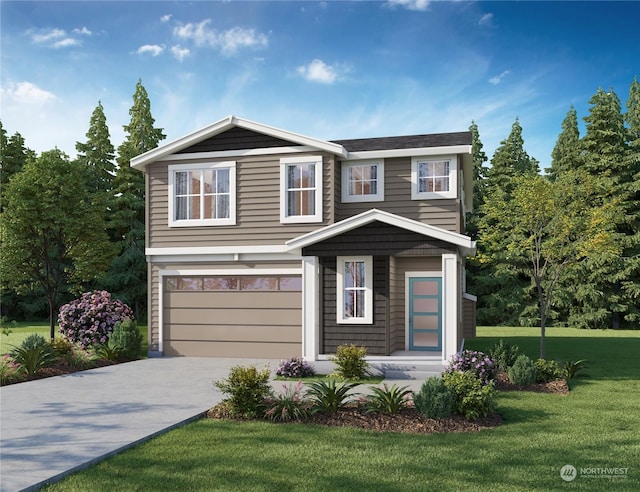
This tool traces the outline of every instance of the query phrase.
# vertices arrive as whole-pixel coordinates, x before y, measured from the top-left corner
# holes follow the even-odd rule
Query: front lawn
[[[484,490],[507,491],[592,490],[640,490],[640,371],[637,360],[640,349],[640,331],[591,331],[553,328],[548,330],[547,357],[567,360],[588,359],[588,378],[570,380],[570,395],[519,392],[499,393],[498,408],[505,421],[500,427],[479,432],[420,435],[386,433],[298,424],[201,420],[156,438],[47,488],[54,491],[119,490],[260,490],[324,491],[342,490],[365,491]],[[480,328],[478,339],[467,342],[467,348],[485,350],[502,337],[532,357],[538,356],[539,330],[527,328]],[[569,482],[561,479],[560,470],[565,465],[575,466],[578,477]],[[615,478],[610,471],[619,469]]]

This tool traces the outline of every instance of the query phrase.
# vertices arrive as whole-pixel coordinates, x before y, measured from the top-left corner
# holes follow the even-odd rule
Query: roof
[[[377,209],[371,209],[362,213],[292,239],[285,243],[288,250],[306,247],[355,229],[376,221],[391,225],[457,246],[465,255],[475,255],[476,243],[467,236],[449,231],[384,211]]]
[[[394,149],[410,149],[432,147],[443,147],[465,145],[472,145],[472,136],[471,132],[455,132],[453,133],[446,133],[411,135],[371,138],[367,138],[343,140],[335,140],[331,142],[341,145],[350,152],[370,151],[374,151]]]

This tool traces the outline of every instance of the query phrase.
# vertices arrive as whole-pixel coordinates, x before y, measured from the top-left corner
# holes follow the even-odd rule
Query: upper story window
[[[308,156],[306,157],[294,157],[281,159],[281,174],[280,178],[281,192],[281,223],[309,223],[322,221],[322,158],[318,156]]]
[[[236,162],[225,162],[190,165],[169,165],[169,227],[194,226],[236,225]]]
[[[372,267],[373,259],[370,255],[362,257],[337,257],[337,323],[346,324],[371,324],[373,320],[373,284]]]
[[[454,155],[446,157],[422,157],[412,158],[411,183],[412,181],[412,199],[416,200],[423,199],[452,198],[457,198],[457,161]]]
[[[342,202],[363,202],[384,201],[384,160],[379,161],[369,161],[347,162],[342,162]]]

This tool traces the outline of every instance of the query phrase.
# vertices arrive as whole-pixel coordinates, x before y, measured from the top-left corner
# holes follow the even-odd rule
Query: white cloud
[[[198,23],[192,23],[182,24],[174,28],[174,35],[179,39],[191,41],[198,47],[203,47],[218,48],[225,54],[230,55],[235,53],[239,49],[245,47],[262,47],[268,45],[268,39],[266,35],[257,32],[253,29],[247,29],[239,27],[234,27],[225,31],[219,32],[210,27],[211,19],[206,19]]]
[[[187,48],[181,48],[180,45],[176,45],[171,47],[171,51],[173,55],[178,61],[182,62],[184,58],[190,54],[190,50]]]
[[[313,61],[306,65],[298,67],[297,71],[301,76],[310,81],[328,84],[332,84],[336,79],[338,75],[336,68],[330,65],[325,64],[321,59],[314,59]]]
[[[26,32],[31,38],[34,43],[54,48],[62,48],[80,45],[82,43],[75,38],[68,36],[65,30],[56,28],[49,28],[51,29],[37,30],[31,30]],[[86,33],[78,32],[82,35]]]
[[[493,13],[485,13],[480,19],[478,23],[480,25],[491,25],[493,18]]]
[[[78,40],[73,38],[67,37],[53,43],[52,47],[57,48],[62,48],[81,45],[80,44],[82,43]]]
[[[509,70],[504,70],[500,75],[490,78],[489,81],[492,85],[497,85],[501,83],[502,79],[511,73],[511,71]]]
[[[163,53],[164,49],[164,46],[155,45],[151,45],[147,44],[147,45],[140,46],[137,50],[136,53],[141,55],[145,54],[149,54],[154,57],[155,57]]]
[[[408,10],[419,11],[425,11],[429,9],[430,4],[430,0],[388,0],[384,5],[384,6],[393,8],[398,7],[404,8]]]
[[[0,89],[3,99],[6,98],[12,102],[24,104],[40,105],[57,99],[54,94],[41,88],[30,82],[25,81],[13,84],[10,84],[8,88],[4,88]]]
[[[171,19],[172,15],[173,14],[165,14],[167,15],[163,15],[160,20],[162,21],[160,22],[167,22]]]
[[[77,28],[73,30],[73,33],[78,34],[90,36],[93,33],[85,26],[83,26],[83,27],[79,29]]]

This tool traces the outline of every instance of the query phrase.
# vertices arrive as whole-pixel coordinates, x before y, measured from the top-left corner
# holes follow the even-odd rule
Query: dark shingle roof
[[[472,137],[471,132],[454,132],[448,133],[413,135],[388,137],[355,139],[343,140],[333,140],[332,142],[341,145],[351,152],[419,148],[464,145],[472,145]]]

